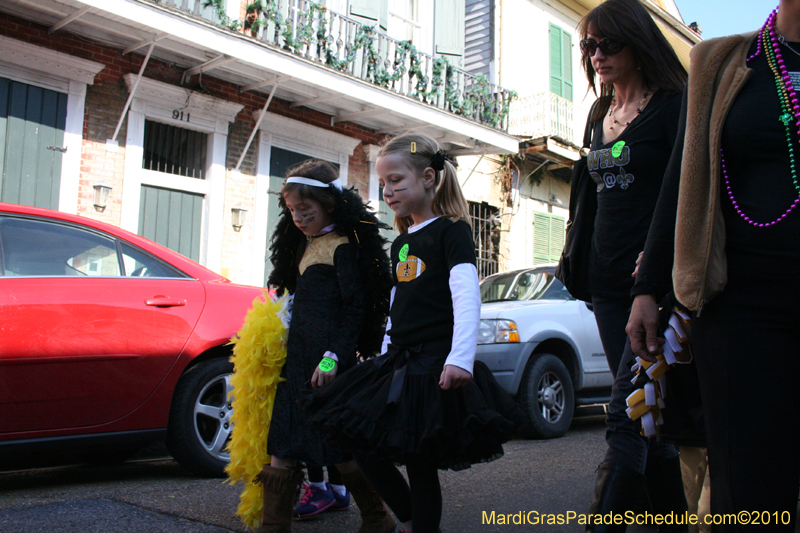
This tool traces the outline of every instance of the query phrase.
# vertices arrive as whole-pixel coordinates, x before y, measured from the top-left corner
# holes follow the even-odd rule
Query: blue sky
[[[769,14],[778,4],[780,0],[674,0],[685,23],[689,24],[696,21],[703,30],[702,37],[705,39],[756,30],[762,26]]]

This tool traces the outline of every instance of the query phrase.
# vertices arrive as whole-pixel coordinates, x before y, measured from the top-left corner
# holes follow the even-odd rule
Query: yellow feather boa
[[[234,365],[234,372],[230,379],[233,389],[233,413],[231,417],[234,427],[228,447],[230,462],[226,469],[230,484],[243,483],[245,487],[241,494],[237,513],[247,527],[254,529],[259,525],[263,512],[263,485],[253,483],[254,478],[270,460],[267,454],[267,441],[276,389],[281,380],[280,373],[286,358],[286,344],[287,328],[281,320],[281,314],[288,303],[286,295],[274,302],[265,291],[265,296],[254,301],[253,306],[246,316],[243,327],[231,341],[234,346],[231,361]]]

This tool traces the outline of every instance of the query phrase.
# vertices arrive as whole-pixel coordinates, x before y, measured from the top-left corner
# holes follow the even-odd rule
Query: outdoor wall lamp
[[[105,178],[103,180],[93,185],[94,191],[94,207],[96,211],[101,212],[105,210],[110,192],[113,187]]]
[[[246,217],[246,212],[249,210],[242,206],[241,201],[231,208],[232,214],[232,225],[235,231],[239,232],[241,228],[244,224]]]

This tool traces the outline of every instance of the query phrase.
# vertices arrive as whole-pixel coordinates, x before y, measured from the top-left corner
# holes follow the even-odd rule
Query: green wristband
[[[335,368],[336,362],[335,360],[329,357],[325,356],[321,361],[318,366],[319,369],[324,372],[329,372]]]

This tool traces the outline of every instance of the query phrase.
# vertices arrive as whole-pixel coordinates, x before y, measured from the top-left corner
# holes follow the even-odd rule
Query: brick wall
[[[123,120],[118,137],[119,151],[106,151],[106,140],[110,139],[122,113],[128,94],[121,76],[128,73],[138,73],[144,58],[139,52],[121,56],[121,50],[99,44],[68,33],[68,28],[49,35],[45,26],[0,13],[0,35],[52,49],[78,57],[103,63],[105,67],[95,78],[95,84],[87,87],[77,214],[119,225],[121,213],[126,133],[126,120]],[[243,160],[239,173],[229,172],[226,180],[225,225],[223,229],[222,270],[234,280],[249,282],[250,258],[246,257],[252,248],[252,227],[257,151],[257,136]],[[238,86],[203,74],[185,80],[184,87],[201,90],[207,94],[245,105],[230,127],[226,162],[229,169],[234,168],[254,127],[253,112],[263,108],[267,95],[250,92],[242,92]],[[307,108],[290,108],[288,102],[274,98],[269,107],[270,112],[360,140],[363,144],[357,147],[349,162],[348,170],[350,183],[366,198],[369,191],[369,173],[364,144],[378,144],[380,139],[372,130],[348,123],[330,124],[330,116]],[[184,71],[175,65],[150,58],[144,73],[145,77],[176,85],[180,84]],[[96,212],[93,206],[94,184],[104,179],[108,180],[113,186],[105,212]],[[240,232],[234,232],[230,224],[231,208],[239,201],[249,210],[246,224]]]

